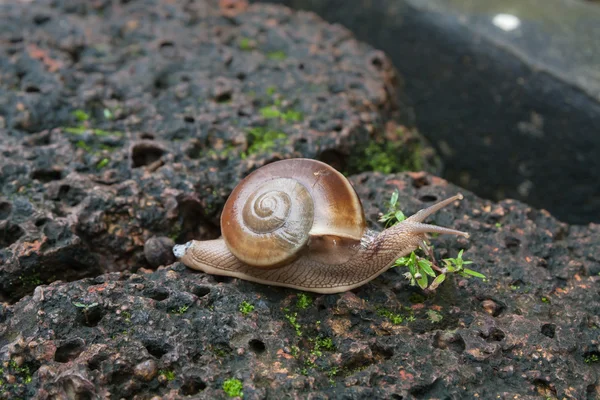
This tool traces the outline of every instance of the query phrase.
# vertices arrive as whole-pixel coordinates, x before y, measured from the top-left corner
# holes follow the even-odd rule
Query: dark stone
[[[175,260],[172,250],[174,245],[173,240],[165,237],[153,237],[148,239],[144,245],[144,252],[146,259],[151,266],[155,268],[164,265],[171,265]]]
[[[493,398],[502,392],[507,397],[536,397],[541,392],[557,397],[586,398],[600,377],[597,367],[600,277],[583,274],[600,263],[589,255],[600,254],[596,225],[572,228],[515,200],[495,204],[466,193],[464,200],[437,213],[429,222],[470,232],[470,239],[442,235],[432,240],[437,257],[454,256],[465,248],[464,258],[475,262],[471,267],[489,277],[487,281],[450,276],[435,293],[423,294],[417,303],[410,302],[416,292],[396,267],[355,291],[332,295],[311,295],[311,304],[298,308],[298,292],[230,279],[217,284],[212,276],[188,269],[165,268],[143,274],[106,274],[97,278],[37,287],[35,294],[3,308],[4,321],[0,326],[0,357],[30,366],[31,381],[20,370],[8,369],[18,380],[8,388],[10,396],[36,392],[61,393],[67,380],[92,397],[107,392],[120,396],[153,396],[201,394],[207,398],[223,398],[222,383],[233,376],[241,381],[245,398],[279,397],[350,398]],[[425,174],[388,175],[365,173],[351,178],[368,214],[374,218],[387,207],[391,191],[399,189],[399,203],[408,216],[424,206],[423,197],[444,198],[460,190],[441,179]],[[504,245],[507,232],[517,232],[523,246],[513,249]],[[381,312],[382,308],[406,317],[395,325]],[[240,312],[240,304],[245,301],[256,306],[247,316]],[[432,323],[427,312],[437,309],[443,320]],[[543,253],[549,267],[539,266],[537,258]],[[569,271],[564,277],[555,276],[558,270]],[[503,216],[490,224],[490,215]],[[580,262],[584,268],[569,267]]]
[[[342,23],[359,38],[387,52],[403,78],[405,93],[413,108],[417,127],[438,149],[445,165],[444,177],[484,197],[493,199],[516,198],[538,207],[547,209],[563,221],[579,224],[600,221],[600,157],[600,81],[597,72],[600,61],[600,6],[590,3],[565,0],[498,1],[380,0],[357,1],[350,6],[346,0],[270,0],[300,9],[314,11],[330,22]],[[501,28],[503,20],[511,24],[517,21],[518,26]]]

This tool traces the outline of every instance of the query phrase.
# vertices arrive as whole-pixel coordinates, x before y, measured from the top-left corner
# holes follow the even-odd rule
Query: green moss
[[[397,132],[398,140],[374,140],[369,142],[365,147],[361,149],[352,157],[348,173],[353,173],[367,171],[377,171],[386,174],[404,171],[417,171],[423,168],[421,152],[421,144],[417,142],[409,145],[401,140],[402,131],[400,128]]]
[[[159,370],[159,374],[164,376],[167,381],[172,381],[174,380],[176,376],[174,371],[170,370]]]
[[[28,289],[28,290],[36,287],[42,284],[43,284],[43,282],[40,277],[39,273],[38,273],[34,271],[31,274],[27,275],[23,275],[19,276],[19,279],[22,283],[24,287]]]
[[[380,308],[377,312],[377,314],[388,319],[392,324],[397,325],[401,324],[404,320],[404,317],[399,314],[393,312],[389,310],[384,308]]]
[[[279,110],[276,105],[273,105],[264,107],[259,110],[261,116],[266,119],[280,119],[285,122],[298,122],[303,119],[303,115],[301,112],[291,109],[284,111]]]
[[[286,53],[283,51],[279,51],[281,50],[277,51],[267,52],[267,57],[271,60],[278,61],[282,61],[286,59],[287,57]]]
[[[119,131],[109,131],[101,129],[89,128],[85,126],[82,125],[74,127],[64,127],[63,130],[67,133],[78,135],[82,135],[89,131],[93,134],[97,136],[105,137],[112,136],[116,136],[120,137],[123,136],[123,132]]]
[[[77,121],[82,122],[89,120],[89,114],[85,112],[86,111],[79,109],[77,109],[73,111],[72,114],[77,120]]]
[[[29,366],[25,365],[19,366],[14,360],[10,360],[8,366],[9,370],[8,372],[18,378],[22,383],[27,384],[31,383],[32,377]],[[0,371],[1,374],[5,371]]]
[[[243,301],[239,306],[239,311],[245,316],[246,316],[255,310],[255,306],[250,303],[246,301]]]
[[[274,86],[268,86],[266,89],[266,94],[270,96],[272,96],[277,92],[277,88]]]
[[[426,312],[428,318],[432,323],[436,323],[441,322],[443,318],[442,314],[434,310],[431,310],[431,309]]]
[[[250,145],[246,151],[242,153],[242,159],[243,159],[252,154],[270,151],[278,144],[287,140],[287,135],[283,132],[278,131],[263,127],[256,127],[248,130]]]
[[[597,354],[592,354],[584,358],[584,362],[587,364],[597,363],[600,362],[600,356]]]
[[[285,317],[295,330],[297,335],[300,336],[302,335],[301,325],[298,323],[297,318],[297,313],[288,313],[284,315],[286,316]]]
[[[230,397],[243,397],[243,385],[241,381],[237,379],[233,378],[232,378],[225,380],[222,387],[225,393]]]
[[[238,45],[239,49],[245,51],[249,51],[253,50],[255,46],[252,40],[248,38],[244,37],[238,40]]]
[[[312,299],[309,295],[302,293],[298,293],[297,298],[296,307],[301,310],[303,310],[307,308],[311,305],[312,305]]]
[[[189,305],[185,305],[181,306],[177,309],[173,309],[172,312],[173,313],[181,315],[185,313],[190,307]]]
[[[105,167],[109,164],[110,160],[111,159],[105,158],[103,158],[97,163],[96,168],[99,170]]]

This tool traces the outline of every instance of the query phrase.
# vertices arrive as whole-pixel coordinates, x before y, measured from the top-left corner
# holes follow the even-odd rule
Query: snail
[[[173,248],[174,255],[188,267],[210,274],[228,276],[264,284],[286,287],[318,293],[338,293],[358,287],[374,279],[393,265],[396,259],[413,251],[426,241],[426,233],[454,234],[469,237],[467,232],[421,223],[425,218],[456,200],[462,199],[462,195],[458,194],[420,211],[401,222],[380,232],[367,229],[363,207],[352,185],[341,173],[325,163],[308,159],[289,159],[272,163],[255,170],[237,185],[226,202],[221,217],[222,237],[215,240],[199,241],[193,240]]]

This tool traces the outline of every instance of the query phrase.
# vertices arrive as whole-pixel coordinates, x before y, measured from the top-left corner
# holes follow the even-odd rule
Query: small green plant
[[[77,109],[73,111],[72,114],[76,119],[77,121],[82,122],[89,120],[89,114],[85,112],[86,111],[79,109]]]
[[[307,308],[311,305],[312,305],[312,299],[309,295],[302,293],[298,293],[297,298],[296,307],[301,310],[303,310]]]
[[[245,316],[246,316],[255,310],[255,306],[250,303],[246,301],[243,301],[239,306],[239,311]]]
[[[475,277],[485,280],[486,276],[478,272],[465,267],[473,262],[462,259],[464,250],[460,250],[456,258],[447,258],[442,260],[445,267],[441,268],[435,265],[430,259],[420,256],[414,251],[410,254],[406,256],[398,258],[392,267],[407,267],[409,271],[404,275],[410,282],[411,287],[417,285],[422,289],[433,291],[445,281],[448,273],[454,273],[464,277]],[[381,215],[379,221],[385,223],[386,228],[394,225],[406,219],[404,213],[398,209],[398,199],[399,195],[396,189],[392,194],[387,212]],[[428,252],[431,258],[434,250],[423,243],[422,248]]]
[[[243,385],[241,381],[237,379],[233,378],[232,378],[225,380],[223,384],[223,389],[228,396],[231,397],[243,397]]]
[[[322,355],[321,351],[334,351],[335,347],[332,338],[328,337],[323,337],[321,336],[314,340],[314,347],[312,351],[315,355],[320,356]]]
[[[431,309],[426,312],[428,318],[432,323],[436,323],[441,321],[443,318],[442,314],[437,311]]]
[[[271,60],[278,61],[282,61],[286,59],[287,57],[286,53],[284,51],[278,50],[280,51],[274,51],[267,53],[267,57]]]
[[[423,156],[422,145],[419,140],[410,140],[410,137],[415,135],[403,127],[399,127],[395,133],[396,138],[385,139],[381,138],[370,139],[364,146],[358,147],[357,153],[353,156],[349,166],[350,173],[368,171],[366,170],[377,171],[386,174],[403,171],[417,171],[423,169]]]
[[[255,46],[253,41],[249,38],[244,37],[239,39],[238,44],[239,49],[245,51],[251,51]]]
[[[159,375],[163,375],[167,381],[173,381],[175,378],[175,372],[171,370],[159,370]]]
[[[398,201],[399,193],[396,188],[392,194],[389,204],[388,212],[380,216],[379,221],[385,223],[386,228],[394,225],[397,223],[402,221],[406,219],[406,217],[402,211],[398,209]]]
[[[88,304],[77,302],[73,302],[72,304],[76,307],[81,308],[85,311],[86,311],[91,308],[98,306],[98,303],[94,302],[95,303]]]
[[[176,309],[175,309],[172,311],[173,313],[181,315],[185,313],[190,307],[189,305],[183,305]]]
[[[297,313],[286,313],[290,310],[284,309],[285,313],[286,311],[285,317],[295,330],[298,336],[302,336],[302,332],[301,327],[297,320]]]
[[[261,152],[265,152],[273,149],[276,145],[276,144],[287,140],[287,136],[285,133],[263,127],[256,127],[250,129],[248,132],[251,144],[246,151],[242,153],[241,157],[244,159],[249,155]]]
[[[105,158],[103,158],[97,163],[96,168],[99,170],[105,167],[109,164],[110,160],[111,159]]]
[[[404,321],[404,317],[403,317],[399,314],[393,312],[384,308],[380,308],[377,312],[380,316],[387,318],[391,323],[395,325],[399,325]]]
[[[600,356],[597,354],[593,353],[588,356],[584,358],[584,362],[587,364],[597,363],[600,362]]]
[[[19,280],[21,281],[23,285],[29,288],[33,288],[43,284],[43,282],[37,272],[33,271],[28,275],[23,275],[19,276]]]

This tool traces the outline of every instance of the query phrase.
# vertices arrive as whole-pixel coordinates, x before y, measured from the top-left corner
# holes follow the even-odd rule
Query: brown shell
[[[334,251],[338,243],[358,243],[364,234],[366,223],[361,203],[353,187],[343,175],[330,166],[319,161],[307,159],[291,159],[271,163],[251,173],[236,186],[225,204],[221,218],[222,233],[229,250],[244,263],[261,268],[275,268],[288,263],[297,257],[301,251],[309,245],[315,246],[315,254],[319,249],[324,249],[328,252]],[[331,259],[345,259],[345,255]]]

